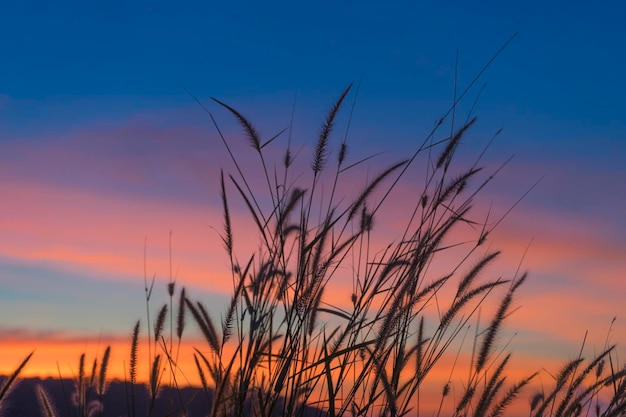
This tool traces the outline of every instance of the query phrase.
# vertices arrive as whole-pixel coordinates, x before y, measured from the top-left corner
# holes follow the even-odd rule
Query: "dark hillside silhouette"
[[[37,397],[37,388],[39,384],[47,391],[59,416],[73,417],[78,415],[76,406],[72,404],[72,397],[76,391],[74,382],[69,379],[52,379],[26,378],[18,382],[7,398],[3,417],[40,417],[44,416]],[[189,387],[177,389],[165,385],[161,390],[156,403],[154,417],[172,416],[172,417],[185,415],[181,406],[181,398],[185,406],[188,417],[200,417],[209,415],[211,405],[202,389]],[[92,417],[117,417],[129,415],[126,400],[125,382],[113,381],[109,385],[103,398],[104,408],[102,413],[94,413]],[[149,395],[145,385],[137,385],[135,389],[137,409],[137,416],[148,416]],[[322,415],[321,411],[312,408],[308,408],[303,411],[302,417],[314,417]],[[6,377],[0,377],[0,386],[6,381]],[[94,400],[98,398],[96,394],[92,392],[90,398]]]

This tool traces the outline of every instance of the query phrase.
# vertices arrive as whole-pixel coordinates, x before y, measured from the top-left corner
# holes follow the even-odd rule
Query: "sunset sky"
[[[194,95],[211,111],[244,159],[254,155],[230,114],[209,99],[214,96],[245,113],[267,139],[289,125],[295,99],[293,141],[305,168],[324,114],[350,82],[361,83],[349,132],[352,161],[383,151],[362,167],[364,176],[413,152],[453,102],[455,66],[458,70],[457,90],[462,91],[504,43],[518,33],[477,82],[459,107],[459,120],[464,119],[477,96],[476,122],[459,151],[459,161],[471,162],[500,127],[502,131],[482,159],[490,169],[515,156],[477,199],[478,210],[492,206],[494,219],[503,215],[523,194],[532,189],[498,227],[489,245],[505,254],[488,272],[507,276],[520,264],[531,273],[516,301],[517,311],[507,320],[507,329],[517,334],[510,344],[519,369],[536,370],[557,365],[577,354],[587,330],[587,354],[602,350],[613,318],[617,317],[608,339],[622,345],[620,359],[626,359],[626,109],[625,5],[622,1],[586,2],[531,2],[402,1],[272,2],[141,2],[13,3],[0,13],[0,373],[10,372],[31,349],[38,349],[25,373],[56,374],[56,360],[69,376],[81,352],[102,352],[104,344],[119,345],[117,356],[124,358],[134,322],[145,319],[144,285],[144,246],[147,276],[157,275],[154,310],[165,300],[165,286],[170,277],[169,244],[171,230],[173,276],[219,314],[230,291],[227,259],[218,235],[222,226],[219,186],[219,169],[232,170],[225,150],[208,116],[189,93]],[[354,90],[332,141],[341,142]],[[278,153],[287,143],[283,135],[273,145]],[[393,225],[393,219],[382,219],[380,225]],[[242,205],[233,217],[246,215]]]

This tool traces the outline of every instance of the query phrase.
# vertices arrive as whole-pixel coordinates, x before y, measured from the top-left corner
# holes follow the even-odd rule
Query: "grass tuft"
[[[489,64],[455,97],[453,105],[437,122],[431,133],[402,160],[373,166],[380,154],[352,155],[361,151],[348,143],[351,112],[344,137],[333,143],[340,112],[353,87],[349,84],[326,113],[312,151],[312,161],[301,163],[292,148],[291,129],[284,149],[277,149],[284,129],[266,141],[243,113],[213,97],[213,101],[237,120],[258,161],[252,164],[235,152],[210,111],[209,116],[236,169],[231,174],[220,170],[219,183],[223,228],[220,234],[233,287],[217,329],[214,313],[182,287],[175,307],[176,281],[172,274],[170,242],[169,305],[162,305],[153,323],[150,303],[156,275],[149,281],[144,267],[149,372],[144,386],[148,395],[148,415],[187,415],[179,384],[188,377],[177,364],[188,313],[203,337],[202,346],[194,346],[193,359],[210,416],[220,417],[301,417],[306,415],[388,417],[426,414],[492,417],[507,415],[525,387],[532,384],[537,372],[514,382],[507,372],[514,356],[498,344],[517,291],[528,275],[498,276],[488,270],[501,251],[480,252],[480,247],[519,201],[495,222],[474,206],[478,195],[506,163],[489,175],[479,164],[482,153],[474,159],[458,158],[466,133],[478,120],[470,114],[460,129],[456,124],[459,103]],[[604,417],[626,415],[626,370],[618,368],[613,346],[607,346],[587,363],[581,356],[568,362],[554,378],[554,386],[535,395],[530,400],[530,415],[557,417],[595,414]],[[106,347],[96,383],[97,359],[93,362],[90,380],[85,379],[85,354],[81,355],[75,382],[77,414],[82,417],[102,411],[110,349]],[[140,324],[138,319],[131,334],[127,392],[128,415],[135,417],[140,409],[136,403]],[[171,397],[167,409],[156,410],[156,400],[167,376],[177,392],[179,407]],[[0,408],[32,352],[0,389]],[[433,400],[432,377],[451,364],[452,370]],[[39,387],[37,393],[43,415],[56,415],[47,394]],[[248,213],[250,226],[235,240],[239,210]],[[467,377],[459,377],[459,362],[467,359]],[[338,149],[335,167],[328,164],[331,149]],[[256,249],[246,252],[238,246],[242,240]],[[465,347],[470,329],[474,330],[474,339]],[[95,389],[101,400],[88,402]],[[487,310],[486,328],[478,329]],[[169,335],[163,333],[169,313]],[[414,179],[416,165],[422,177]]]

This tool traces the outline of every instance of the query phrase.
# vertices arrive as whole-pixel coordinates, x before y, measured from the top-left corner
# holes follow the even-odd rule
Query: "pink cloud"
[[[105,347],[110,346],[111,352],[107,376],[111,379],[123,380],[128,372],[132,334],[103,334],[97,335],[50,331],[36,331],[21,329],[0,329],[0,342],[3,352],[3,360],[0,366],[0,375],[11,374],[30,351],[35,351],[21,375],[25,377],[59,377],[59,371],[64,378],[73,378],[77,375],[80,356],[85,353],[85,372],[89,375],[93,361],[97,359],[100,364]],[[200,381],[194,371],[195,367],[192,354],[194,346],[204,350],[204,341],[189,335],[184,340],[180,350],[178,364],[189,376],[188,380],[181,376],[180,382],[184,385],[191,384],[198,386]],[[151,368],[145,325],[139,339],[138,352],[138,380],[146,382]]]
[[[0,255],[21,262],[40,262],[57,269],[109,277],[113,280],[143,277],[143,240],[148,240],[147,273],[166,280],[169,275],[169,230],[173,231],[173,271],[183,285],[228,294],[232,289],[228,261],[219,236],[223,222],[217,187],[219,168],[226,165],[230,172],[235,172],[219,140],[199,128],[156,128],[143,120],[133,120],[122,126],[97,128],[87,126],[47,142],[2,144],[5,157],[1,168],[0,193],[7,197],[0,208]],[[626,290],[622,279],[626,266],[623,259],[624,243],[615,239],[611,224],[600,218],[587,219],[574,212],[551,211],[522,202],[500,225],[491,238],[476,254],[481,255],[488,249],[503,249],[503,255],[485,273],[487,279],[499,276],[512,277],[529,242],[534,240],[521,267],[531,275],[515,302],[522,308],[510,317],[506,329],[515,330],[536,345],[523,347],[530,353],[559,358],[566,346],[574,352],[586,329],[594,330],[588,341],[593,346],[601,346],[610,317],[621,312],[622,302],[619,296]],[[386,203],[375,222],[372,251],[377,254],[390,242],[400,239],[410,208],[419,200],[423,165],[416,165]],[[243,261],[260,245],[246,209],[232,186],[228,190],[235,229],[235,246]],[[392,157],[386,156],[348,171],[337,193],[345,206]],[[258,174],[259,161],[240,134],[232,134],[233,141],[255,188],[265,191],[265,178]],[[347,268],[338,272],[339,281],[329,287],[325,301],[337,305],[349,305],[352,272]],[[495,201],[490,221],[507,212],[512,201],[502,189],[488,191]],[[310,184],[310,148],[303,148],[299,156],[300,172],[293,172],[300,184]],[[476,240],[480,230],[461,227],[450,237],[455,241],[469,242],[462,252]],[[438,277],[449,259],[457,260],[459,253],[451,251],[452,259],[445,256],[430,271]],[[476,220],[482,220],[488,209],[479,196],[476,203]],[[327,203],[333,163],[325,180],[324,197]],[[74,341],[72,350],[75,362],[82,342]],[[283,151],[269,147],[280,161]],[[626,333],[615,331],[616,338]],[[125,342],[118,341],[122,352]]]
[[[172,247],[174,268],[184,280],[192,284],[208,286],[217,291],[225,290],[221,285],[222,279],[207,284],[207,276],[221,275],[228,270],[218,233],[210,227],[221,228],[215,219],[221,219],[221,213],[211,212],[212,208],[191,205],[135,199],[124,196],[115,196],[34,184],[12,183],[2,182],[0,186],[2,194],[11,196],[0,210],[0,228],[4,231],[0,243],[0,253],[6,258],[11,258],[23,262],[43,261],[61,269],[78,270],[87,275],[91,272],[112,277],[134,277],[143,275],[143,261],[144,239],[147,239],[147,260],[149,277],[154,271],[162,278],[169,270],[169,230],[173,231]]]

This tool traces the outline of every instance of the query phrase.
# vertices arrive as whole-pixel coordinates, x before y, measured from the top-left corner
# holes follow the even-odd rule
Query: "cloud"
[[[3,360],[0,366],[0,375],[11,374],[28,353],[34,350],[34,355],[20,375],[26,377],[59,377],[59,373],[66,378],[73,378],[77,375],[80,356],[85,354],[86,374],[91,373],[91,364],[97,359],[99,364],[106,345],[111,347],[110,366],[107,373],[109,378],[123,380],[128,368],[132,335],[130,331],[126,334],[104,334],[72,333],[64,331],[51,331],[15,328],[0,328],[0,345],[3,351]],[[198,385],[200,380],[193,371],[195,367],[192,355],[194,345],[203,351],[205,343],[197,337],[187,336],[181,346],[178,363],[183,370],[188,370],[189,380],[180,379],[183,385],[190,383]],[[140,333],[138,356],[138,377],[140,381],[148,381],[150,362],[145,324]]]
[[[221,219],[221,212],[211,214],[211,208],[171,202],[145,200],[123,196],[104,195],[72,189],[25,183],[10,183],[6,182],[0,183],[0,192],[10,197],[0,210],[0,226],[4,233],[0,241],[0,252],[4,257],[26,262],[45,262],[62,269],[77,270],[87,273],[91,270],[94,274],[126,277],[143,275],[143,250],[146,239],[148,249],[146,261],[150,268],[148,273],[157,272],[162,276],[169,268],[169,231],[173,230],[172,251],[178,256],[173,259],[174,266],[185,279],[194,283],[201,283],[206,276],[220,269],[219,265],[225,265],[218,233],[210,227],[220,227],[213,219]]]
[[[144,272],[144,245],[146,241],[146,277],[156,275],[161,284],[173,275],[179,283],[198,291],[199,296],[231,294],[232,288],[228,260],[220,238],[223,217],[218,188],[219,170],[222,166],[239,178],[216,134],[194,125],[182,127],[170,116],[162,116],[161,121],[149,116],[136,117],[116,125],[89,124],[64,132],[0,143],[0,192],[5,197],[0,209],[0,251],[5,269],[14,264],[35,264],[45,270],[83,276],[87,286],[96,281],[111,284],[96,290],[114,299],[115,284],[134,282],[141,288]],[[530,247],[520,267],[531,272],[528,282],[520,289],[516,303],[522,307],[511,316],[506,326],[522,335],[521,354],[555,357],[567,346],[576,348],[586,329],[605,329],[612,316],[621,312],[621,295],[626,289],[623,279],[625,243],[616,232],[612,217],[588,216],[578,210],[566,210],[531,199],[523,202],[501,223],[476,256],[501,248],[504,254],[485,271],[485,279],[514,276],[530,242]],[[370,249],[379,256],[388,243],[400,240],[411,210],[419,200],[423,186],[424,160],[416,163],[389,197],[375,220]],[[485,194],[476,198],[474,219],[482,222],[489,211],[491,225],[506,212],[526,188],[520,176],[514,176],[513,184],[488,186]],[[261,245],[247,208],[231,183],[228,190],[235,231],[235,247],[242,263]],[[335,201],[345,208],[386,164],[395,161],[395,155],[383,155],[343,173]],[[17,361],[28,343],[38,338],[53,347],[69,343],[67,363],[74,363],[83,348],[95,342],[52,332],[47,321],[37,338],[27,333],[13,333],[11,341]],[[228,135],[254,190],[260,190],[258,203],[267,209],[270,205],[264,175],[259,175],[260,161],[239,133]],[[454,231],[449,243],[466,242],[464,246],[445,254],[429,270],[430,278],[458,263],[480,234],[479,227],[460,227]],[[337,274],[338,282],[329,284],[324,301],[337,306],[349,306],[353,272],[349,261]],[[299,160],[293,175],[295,184],[310,189],[310,148],[293,146]],[[18,299],[22,307],[36,306],[35,311],[54,311],[59,322],[76,313],[70,309],[49,309],[53,290],[48,300]],[[334,175],[331,164],[318,189],[325,208]],[[28,281],[23,274],[13,282],[14,290],[26,291]],[[606,334],[595,331],[589,337],[589,344],[601,345]],[[269,173],[281,175],[282,166],[267,159]],[[269,146],[269,155],[281,161],[283,149]],[[126,351],[122,337],[110,336],[110,343],[119,343],[119,351]],[[132,325],[136,311],[126,307],[130,313],[124,326]],[[83,295],[77,286],[66,289],[78,299]],[[472,257],[461,266],[460,273],[472,266]],[[89,310],[89,299],[73,306]],[[217,315],[221,312],[219,302],[210,301]],[[589,183],[603,180],[590,172]],[[172,231],[172,264],[170,269],[170,231]],[[350,160],[355,162],[361,158],[356,149]]]

